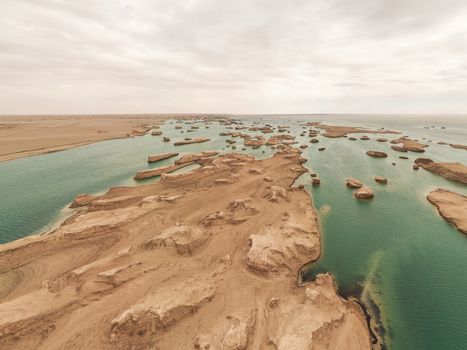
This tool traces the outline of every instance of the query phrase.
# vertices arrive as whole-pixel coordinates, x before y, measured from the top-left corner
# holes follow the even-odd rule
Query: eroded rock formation
[[[283,148],[273,157],[260,161],[248,156],[236,154],[221,155],[183,177],[135,187],[115,187],[71,217],[50,234],[33,236],[0,246],[0,348],[5,349],[207,349],[264,349],[271,346],[281,349],[371,349],[370,338],[364,314],[356,303],[342,299],[337,294],[331,276],[323,275],[304,287],[297,286],[298,269],[320,255],[320,236],[316,214],[309,197],[303,188],[293,188],[292,184],[300,173],[289,169],[301,167],[303,161],[297,149]],[[237,179],[229,184],[215,184],[214,179]],[[265,170],[261,175],[249,172],[252,168]]]
[[[447,190],[438,188],[428,194],[427,199],[436,206],[440,215],[447,221],[455,226],[461,233],[467,234],[467,196]]]

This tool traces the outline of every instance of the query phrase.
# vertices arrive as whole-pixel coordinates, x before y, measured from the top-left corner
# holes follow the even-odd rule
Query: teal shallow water
[[[381,318],[386,330],[386,345],[391,349],[467,349],[467,300],[467,238],[444,221],[425,197],[430,190],[441,186],[467,195],[467,186],[453,183],[423,170],[412,171],[412,160],[421,155],[409,153],[410,160],[397,159],[400,153],[391,151],[388,144],[380,143],[373,140],[352,142],[344,139],[328,139],[320,137],[320,142],[304,150],[303,157],[310,159],[305,165],[320,175],[323,184],[315,189],[309,186],[309,178],[302,179],[307,185],[319,214],[323,231],[322,256],[312,269],[333,272],[341,290],[347,293],[363,290],[363,302],[373,300],[381,309]],[[78,193],[100,193],[113,186],[137,184],[132,178],[136,171],[147,167],[147,154],[176,150],[181,153],[224,148],[226,137],[217,136],[225,128],[217,124],[210,125],[210,129],[201,128],[197,132],[181,134],[173,128],[175,124],[166,124],[161,129],[173,140],[185,137],[206,136],[213,138],[211,142],[173,148],[172,143],[163,143],[160,137],[147,136],[130,139],[108,141],[60,152],[0,163],[0,242],[6,242],[42,230],[68,212],[64,209]],[[399,130],[411,137],[433,141],[424,156],[441,161],[460,161],[467,165],[467,152],[436,144],[437,140],[467,144],[467,120],[459,118],[395,118],[306,116],[262,117],[244,117],[247,122],[260,120],[281,125],[290,125],[293,133],[298,136],[301,130],[300,121],[327,120],[339,125],[365,126]],[[351,190],[345,187],[345,178],[349,176],[358,178],[375,190],[375,199],[367,203],[353,199]],[[364,155],[367,149],[384,150],[390,155],[387,159],[374,159]],[[246,150],[259,157],[268,157],[273,150],[262,146],[259,150]],[[376,184],[373,179],[375,175],[385,176],[390,180],[387,185]],[[158,166],[171,163],[171,159],[151,166]],[[423,129],[427,125],[437,125],[436,129]],[[317,148],[325,146],[327,150],[318,153]],[[308,137],[297,137],[304,142],[308,144]]]

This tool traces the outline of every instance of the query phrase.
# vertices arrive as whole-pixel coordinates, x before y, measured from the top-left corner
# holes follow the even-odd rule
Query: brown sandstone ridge
[[[322,135],[329,138],[334,138],[345,137],[349,134],[360,133],[385,134],[399,134],[400,132],[388,130],[380,129],[374,130],[376,129],[368,129],[357,127],[344,126],[340,126],[324,124],[320,122],[309,122],[305,125],[312,126],[318,128],[326,130]]]
[[[178,155],[180,153],[170,152],[168,153],[164,153],[156,155],[152,155],[148,156],[148,163],[156,162],[162,160],[170,158]]]
[[[298,271],[304,264],[317,259],[320,253],[320,231],[310,197],[304,189],[291,187],[294,181],[304,170],[299,150],[282,148],[274,157],[263,160],[237,154],[221,155],[188,174],[178,174],[163,181],[135,187],[116,187],[92,201],[89,207],[77,212],[52,233],[29,237],[0,246],[0,349],[9,349],[232,349],[371,349],[370,338],[364,314],[358,305],[339,296],[330,275],[319,275],[316,280],[303,287],[298,286]]]
[[[28,156],[59,151],[92,143],[105,140],[144,135],[156,123],[161,123],[170,116],[154,115],[60,115],[52,116],[2,116],[0,123],[0,162]]]
[[[186,139],[184,140],[175,142],[174,145],[175,146],[185,145],[195,143],[200,143],[210,141],[210,139],[208,138],[199,137],[199,138]]]
[[[462,233],[467,234],[467,196],[466,196],[453,192],[443,189],[439,188],[429,193],[427,197],[428,200],[437,207],[439,213],[444,219],[452,224]]]
[[[425,152],[425,148],[429,146],[426,144],[421,143],[415,140],[412,140],[406,137],[400,137],[402,138],[394,139],[390,142],[393,144],[402,144],[402,152],[403,150],[407,151],[418,152],[420,153]],[[401,151],[401,149],[393,147],[391,148],[397,151]]]
[[[424,169],[439,175],[449,180],[467,184],[467,167],[461,163],[455,162],[441,162],[437,163],[427,158],[417,158],[414,162],[415,164],[424,168]]]

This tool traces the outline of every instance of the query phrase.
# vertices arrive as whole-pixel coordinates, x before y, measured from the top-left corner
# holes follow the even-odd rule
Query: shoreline
[[[4,272],[19,273],[23,270],[41,266],[41,273],[5,286],[3,292],[7,298],[0,306],[0,330],[5,331],[0,343],[13,349],[27,344],[57,349],[85,331],[87,345],[97,348],[117,343],[132,346],[148,346],[156,343],[163,347],[189,348],[207,342],[215,346],[231,338],[230,329],[253,349],[272,341],[281,350],[291,338],[298,339],[302,346],[332,344],[330,348],[340,348],[343,343],[350,349],[371,349],[371,342],[363,311],[353,302],[340,297],[330,274],[320,275],[316,282],[301,288],[297,286],[297,270],[307,261],[315,261],[321,250],[317,216],[310,194],[302,188],[293,187],[295,180],[306,171],[298,149],[284,147],[272,157],[260,160],[250,156],[231,153],[210,159],[202,167],[191,172],[164,177],[158,182],[141,186],[112,188],[69,217],[50,234],[35,236],[0,246],[0,258]],[[24,333],[25,326],[38,330],[53,327],[47,338],[40,340],[33,333]],[[146,312],[147,306],[152,310],[168,310],[170,315],[160,314],[153,320]],[[97,313],[92,329],[81,320]],[[299,327],[306,320],[314,325],[311,329]],[[157,325],[166,317],[172,317],[168,325]],[[73,303],[75,299],[88,301],[83,305]],[[317,338],[311,337],[313,331],[321,335]],[[187,336],[178,337],[183,328]],[[330,330],[326,325],[330,322],[335,325]],[[266,240],[274,246],[262,245]]]
[[[113,140],[130,138],[130,136],[124,136],[122,137],[117,137],[107,138],[96,140],[90,141],[86,141],[75,143],[53,146],[38,149],[23,151],[12,153],[0,155],[0,163],[33,156],[46,154],[58,152],[66,150],[80,147],[93,144],[100,142]]]
[[[155,116],[146,115],[142,116],[134,115],[81,115],[77,116],[55,115],[53,116],[5,116],[0,119],[0,148],[3,152],[0,156],[0,162],[4,162],[36,155],[52,153],[105,141],[141,136],[147,133],[153,127],[161,124],[172,117],[168,116]]]

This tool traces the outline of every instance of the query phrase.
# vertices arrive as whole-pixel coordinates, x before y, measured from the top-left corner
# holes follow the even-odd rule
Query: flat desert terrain
[[[146,131],[148,127],[166,118],[162,116],[146,115],[95,115],[57,116],[0,116],[0,162],[33,155],[58,151],[99,141],[134,136]]]

